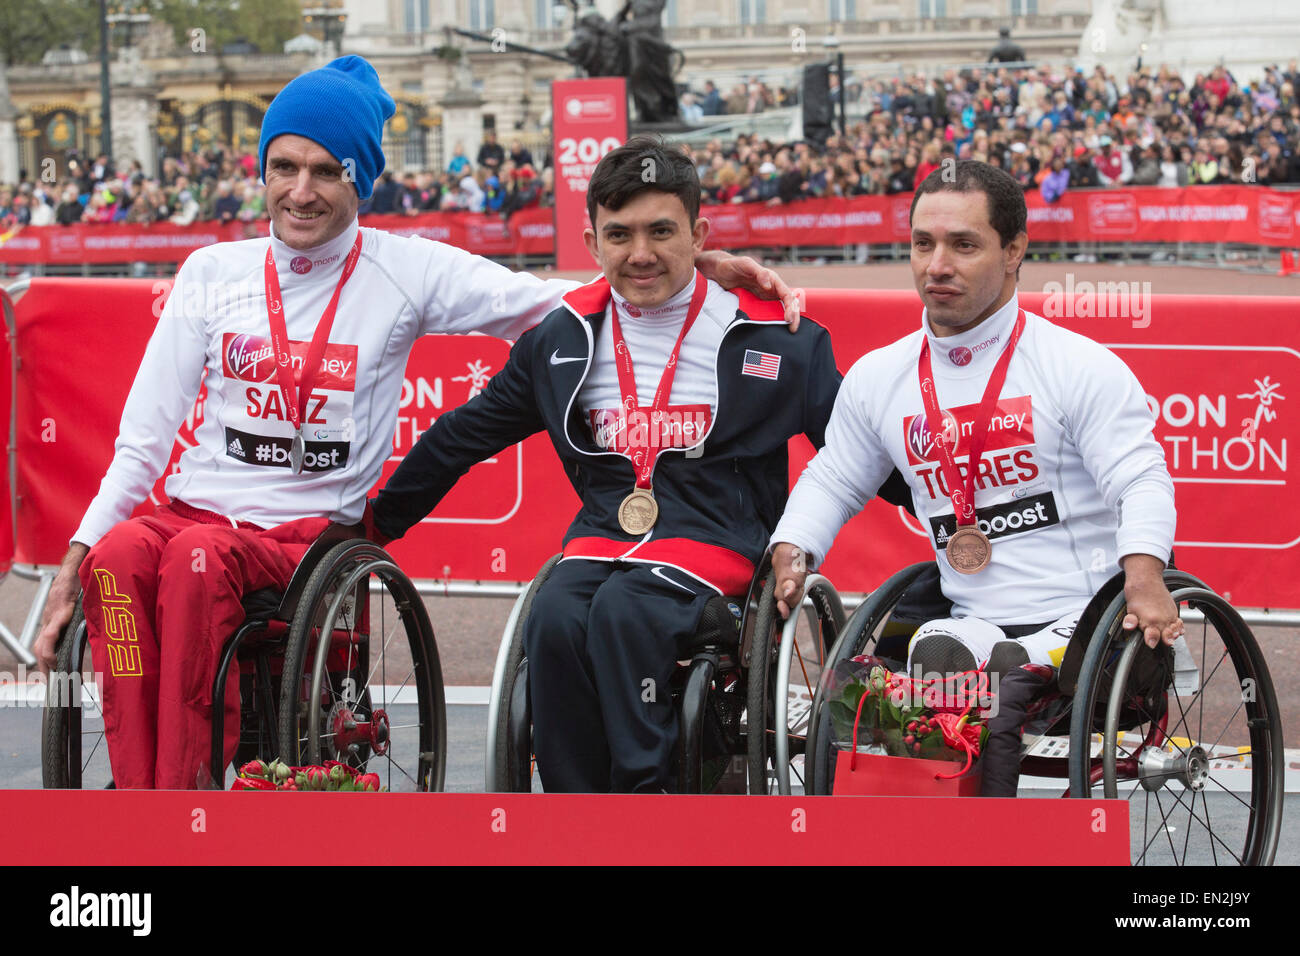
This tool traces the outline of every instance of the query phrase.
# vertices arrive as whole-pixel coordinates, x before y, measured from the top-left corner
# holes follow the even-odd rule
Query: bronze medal
[[[991,557],[991,543],[986,535],[974,526],[964,526],[957,529],[948,540],[946,547],[946,555],[948,562],[953,569],[964,574],[977,574],[989,565]]]
[[[621,528],[630,535],[642,535],[651,529],[657,520],[659,508],[656,500],[649,490],[638,488],[624,498],[618,509],[618,517]]]

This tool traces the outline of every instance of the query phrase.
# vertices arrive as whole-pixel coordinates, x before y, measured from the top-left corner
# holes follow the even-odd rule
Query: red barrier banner
[[[268,235],[269,220],[259,220],[249,223],[198,223],[185,227],[167,223],[147,224],[81,224],[21,228],[0,243],[0,264],[39,264],[62,265],[182,262],[194,249],[215,243]],[[496,214],[466,213],[425,213],[414,216],[363,216],[360,223],[404,235],[419,235],[488,256],[549,255],[554,249],[554,223],[551,209],[531,207],[513,214],[507,222]]]
[[[555,222],[562,225],[555,248],[557,269],[568,270],[589,268],[593,263],[582,239],[583,229],[591,225],[586,209],[587,183],[602,156],[626,142],[628,121],[626,79],[622,77],[601,77],[556,81],[552,82],[553,152],[555,167]]]
[[[1147,296],[1129,284],[1072,283],[1020,295],[1023,306],[1108,346],[1133,369],[1146,390],[1176,489],[1179,516],[1176,541],[1178,563],[1243,607],[1300,608],[1300,519],[1292,507],[1290,457],[1300,441],[1300,414],[1286,411],[1300,377],[1300,352],[1290,345],[1300,339],[1300,300],[1280,297]],[[56,564],[110,461],[120,412],[167,283],[132,280],[40,279],[18,300],[15,349],[21,363],[17,379],[17,559],[25,563]],[[390,548],[412,578],[525,582],[556,550],[579,504],[545,435],[538,435],[473,468],[437,509]],[[485,336],[435,336],[418,341],[406,369],[387,474],[437,416],[473,397],[508,357],[507,343]],[[825,572],[843,591],[866,592],[904,565],[934,555],[926,533],[906,512],[875,500],[845,526],[826,561]],[[830,330],[840,369],[846,372],[857,358],[918,328],[922,304],[911,291],[809,290],[807,312]],[[797,478],[813,449],[800,437],[791,443],[791,482]],[[173,451],[174,462],[203,416],[200,398]],[[1271,573],[1257,573],[1264,560]]]
[[[1128,865],[1130,837],[1126,800],[869,797],[816,798],[794,797],[513,794],[362,794],[148,791],[0,791],[0,811],[10,820],[112,821],[112,826],[14,826],[6,841],[6,864],[61,866],[111,865],[339,865],[340,843],[320,836],[364,827],[364,838],[349,841],[344,857],[349,865],[860,865],[880,858],[880,830],[863,822],[888,819],[891,831],[908,835],[890,844],[890,863],[937,866]],[[717,839],[720,820],[744,839]],[[274,833],[279,852],[259,850]],[[1051,840],[1026,839],[1027,833],[1051,834]]]
[[[1155,187],[1068,191],[1056,204],[1046,204],[1036,190],[1026,193],[1029,235],[1032,242],[1066,241],[1232,243],[1267,246],[1300,246],[1300,194],[1259,187],[1225,185],[1167,189]],[[496,215],[469,213],[425,213],[415,216],[364,216],[361,224],[404,234],[420,235],[488,256],[548,255],[556,250],[555,222],[586,225],[585,185],[599,157],[624,141],[603,119],[590,125],[575,119],[562,136],[557,122],[557,188],[555,209],[529,208],[513,215],[507,223]],[[810,199],[786,205],[740,204],[701,207],[701,215],[711,220],[708,248],[733,248],[907,243],[910,195]],[[0,263],[68,265],[182,261],[195,247],[268,233],[265,220],[249,224],[197,223],[188,227],[160,224],[86,224],[22,228],[0,243]],[[559,269],[587,269],[592,263],[576,226],[560,233]],[[584,97],[561,100],[559,89],[569,84],[624,82],[620,80],[557,81],[557,111],[578,102],[578,117],[606,115]]]

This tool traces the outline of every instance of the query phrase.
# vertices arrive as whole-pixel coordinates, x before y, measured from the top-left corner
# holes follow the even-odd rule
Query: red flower
[[[942,733],[946,744],[955,750],[967,752],[973,757],[979,756],[981,728],[967,723],[966,718],[950,713],[941,713],[934,716],[931,721]]]

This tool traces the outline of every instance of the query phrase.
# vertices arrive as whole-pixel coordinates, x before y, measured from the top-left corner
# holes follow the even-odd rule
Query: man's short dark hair
[[[594,229],[598,205],[610,210],[618,210],[642,192],[655,190],[676,195],[682,203],[692,228],[698,216],[701,197],[699,178],[692,161],[678,147],[666,145],[659,137],[638,135],[606,154],[599,162],[589,182],[587,194],[587,209]]]
[[[1004,170],[979,161],[963,159],[952,164],[944,163],[930,173],[917,188],[909,212],[910,227],[917,203],[922,195],[942,191],[968,192],[977,191],[986,194],[990,223],[999,236],[1003,249],[1021,233],[1026,232],[1027,210],[1022,187]]]

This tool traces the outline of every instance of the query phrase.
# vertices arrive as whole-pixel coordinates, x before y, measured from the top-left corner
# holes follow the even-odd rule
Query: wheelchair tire
[[[444,787],[446,758],[446,715],[442,675],[433,632],[423,601],[412,583],[382,548],[362,538],[342,541],[324,555],[308,579],[289,629],[281,683],[279,737],[280,758],[293,765],[320,764],[329,758],[380,776],[381,785],[390,790],[440,791]],[[412,720],[391,721],[389,710],[413,707]]]
[[[1080,669],[1072,711],[1069,760],[1072,797],[1128,798],[1133,863],[1145,865],[1172,864],[1270,865],[1276,852],[1281,827],[1284,764],[1280,712],[1265,660],[1254,636],[1239,614],[1222,598],[1185,573],[1168,570],[1164,580],[1186,621],[1188,609],[1201,612],[1201,621],[1187,620],[1185,656],[1162,648],[1152,652],[1137,634],[1120,629],[1126,609],[1122,592],[1107,607],[1089,641]],[[1168,655],[1171,671],[1156,671],[1165,687],[1142,687],[1137,672],[1149,668],[1157,653]],[[1248,783],[1250,797],[1245,799],[1227,785]],[[1091,753],[1096,730],[1101,736],[1100,754]]]
[[[527,687],[527,667],[523,644],[524,628],[535,597],[563,555],[557,554],[548,559],[516,602],[506,623],[494,670],[490,701],[485,773],[485,792],[532,792],[532,774],[531,719]]]
[[[47,681],[45,706],[42,715],[42,786],[47,789],[81,789],[84,782],[96,786],[112,786],[98,686],[90,696],[89,707],[82,708],[83,667],[88,647],[82,603],[79,597],[72,617],[62,633],[57,649],[56,664]],[[87,722],[95,725],[87,730]]]
[[[807,791],[806,761],[801,773],[799,757],[806,755],[812,701],[829,653],[845,623],[842,603],[831,583],[819,575],[809,575],[806,592],[813,606],[809,621],[816,621],[816,629],[805,642],[814,669],[810,675],[797,628],[803,607],[792,610],[790,621],[782,621],[774,597],[775,575],[769,574],[761,593],[748,651],[747,682],[746,735],[749,793],[790,795],[796,783]],[[795,674],[790,663],[798,655],[799,670]]]
[[[898,571],[867,596],[851,615],[828,654],[823,674],[828,673],[844,661],[868,652],[877,639],[879,629],[907,589],[931,566],[933,562],[921,562]],[[818,681],[810,713],[805,774],[808,792],[818,795],[831,795],[835,766],[835,750],[829,710],[825,697],[824,681]]]

